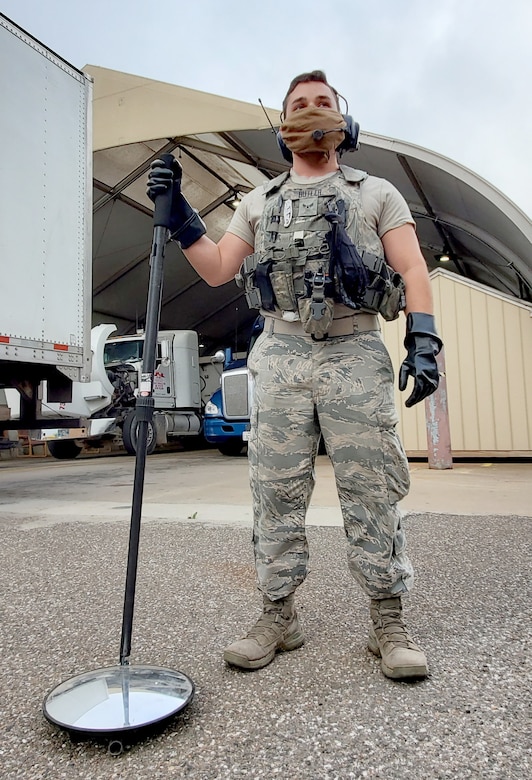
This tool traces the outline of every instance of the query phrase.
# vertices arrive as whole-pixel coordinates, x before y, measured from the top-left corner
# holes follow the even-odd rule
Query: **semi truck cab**
[[[204,437],[210,443],[216,445],[221,453],[228,456],[237,456],[243,453],[249,436],[251,407],[253,392],[252,380],[247,365],[247,359],[255,342],[263,331],[265,318],[259,314],[252,327],[245,358],[234,360],[230,350],[226,350],[226,358],[219,388],[215,391],[205,406],[204,427]]]

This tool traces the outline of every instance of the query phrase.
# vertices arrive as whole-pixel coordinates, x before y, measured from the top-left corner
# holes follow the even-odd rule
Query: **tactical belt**
[[[328,331],[328,338],[334,337],[352,335],[361,332],[380,330],[380,327],[377,315],[366,313],[360,313],[350,316],[334,319]],[[290,335],[312,339],[311,334],[304,331],[301,321],[291,322],[265,314],[264,331],[267,333],[275,333],[281,335]]]

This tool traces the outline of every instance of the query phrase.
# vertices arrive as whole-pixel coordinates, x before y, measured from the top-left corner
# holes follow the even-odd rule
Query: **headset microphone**
[[[332,132],[341,132],[345,129],[343,128],[335,128],[325,131],[321,130],[317,130],[313,131],[312,136],[313,139],[317,141],[321,140],[324,136],[324,135],[328,134]]]

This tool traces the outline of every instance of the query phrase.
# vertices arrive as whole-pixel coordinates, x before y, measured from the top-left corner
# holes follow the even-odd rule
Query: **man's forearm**
[[[253,252],[253,247],[233,233],[226,233],[217,244],[204,235],[197,241],[186,249],[184,253],[187,259],[200,276],[211,286],[219,286],[233,280],[245,257]]]
[[[185,250],[182,251],[188,261],[200,276],[211,286],[218,286],[230,280],[232,276],[224,275],[222,271],[222,263],[220,250],[217,244],[211,240],[206,234]]]
[[[430,279],[424,266],[415,266],[407,270],[403,276],[406,288],[406,313],[413,312],[421,312],[429,314],[433,314],[433,299]]]

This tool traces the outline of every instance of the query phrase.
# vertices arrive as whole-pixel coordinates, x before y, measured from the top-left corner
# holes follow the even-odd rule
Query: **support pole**
[[[431,395],[425,399],[425,407],[428,454],[428,464],[430,469],[449,469],[453,468],[447,395],[444,348],[442,348],[436,359],[440,376],[440,382],[437,390]]]

